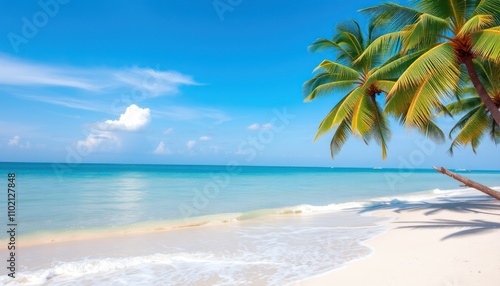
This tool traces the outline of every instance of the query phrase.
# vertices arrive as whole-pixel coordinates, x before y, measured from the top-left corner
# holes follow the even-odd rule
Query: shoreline
[[[466,197],[441,198],[434,201],[406,206],[382,208],[374,211],[370,214],[377,217],[392,217],[394,218],[380,223],[389,230],[362,242],[371,249],[372,253],[365,257],[351,261],[340,267],[323,274],[304,280],[292,285],[310,286],[329,285],[371,285],[375,286],[418,285],[477,285],[490,286],[497,285],[500,278],[500,246],[497,241],[500,235],[500,201],[488,198]]]
[[[80,229],[43,230],[20,235],[24,246],[35,246],[48,245],[56,243],[82,241],[96,239],[117,238],[132,235],[144,235],[192,228],[232,224],[264,218],[271,218],[276,216],[311,215],[326,214],[361,209],[365,209],[364,214],[368,214],[374,211],[379,207],[390,206],[395,208],[399,207],[403,208],[408,204],[418,203],[437,200],[441,198],[453,198],[468,195],[477,197],[478,192],[469,188],[464,189],[432,190],[401,194],[396,194],[392,196],[375,197],[356,201],[337,202],[326,205],[310,205],[306,204],[266,209],[260,209],[237,213],[221,213],[164,220],[140,222],[128,225],[121,225],[114,227],[99,227]],[[5,243],[7,239],[2,237],[0,243]],[[491,188],[500,190],[500,186]]]
[[[192,278],[197,273],[208,271],[215,284],[229,276],[235,284],[243,281],[275,285],[330,285],[335,282],[340,285],[494,285],[500,276],[500,258],[490,257],[492,253],[500,253],[500,246],[494,249],[500,227],[500,203],[476,192],[461,190],[458,195],[454,192],[435,193],[431,199],[413,194],[401,200],[394,197],[373,199],[362,203],[348,203],[349,207],[334,211],[321,208],[307,209],[296,215],[292,212],[274,213],[228,223],[211,223],[196,227],[188,227],[133,233],[85,239],[62,240],[30,246],[21,243],[22,281],[41,281],[40,285],[49,280],[55,282],[67,275],[73,277],[82,271],[90,284],[93,274],[105,275],[111,271],[130,271],[144,265],[164,276],[164,283],[186,278],[185,284],[204,285],[203,277]],[[461,242],[444,253],[439,252],[440,239],[454,233],[469,229],[468,221],[485,220],[484,231],[494,231],[485,235],[487,240],[477,242],[484,254],[479,255],[479,262],[474,262],[485,277],[479,284],[470,281],[476,276],[455,278],[444,265],[450,265],[464,273],[463,265],[456,266],[448,258],[463,260],[477,255],[474,248],[463,257],[455,255],[456,249],[464,249],[463,238],[446,238],[445,242]],[[464,224],[432,227],[432,220],[448,222],[452,220],[460,221]],[[426,265],[416,265],[419,260],[425,261],[443,261],[427,270]],[[424,281],[412,278],[421,275],[442,279],[438,281]],[[433,273],[434,268],[445,269],[445,273]],[[421,241],[426,241],[425,247],[419,246]],[[420,251],[416,254],[411,252],[414,248]],[[459,279],[461,284],[456,284],[453,279]],[[490,264],[499,267],[491,270]],[[186,273],[187,266],[191,274]]]

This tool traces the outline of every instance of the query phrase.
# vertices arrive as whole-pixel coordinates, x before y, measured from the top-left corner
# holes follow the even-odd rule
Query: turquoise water
[[[5,163],[0,165],[0,174],[7,178],[7,173],[16,173],[16,179],[18,200],[17,219],[22,226],[22,235],[37,231],[78,229],[125,226],[150,221],[176,220],[216,214],[243,213],[259,210],[292,207],[300,205],[322,206],[425,191],[457,189],[459,183],[433,170],[364,169],[342,168],[264,167],[234,166],[152,165],[83,164],[77,165],[61,165],[33,163]],[[464,174],[489,186],[500,186],[500,171],[474,171]]]
[[[0,272],[0,284],[21,285],[288,285],[342,266],[347,262],[364,257],[372,251],[361,242],[384,231],[378,223],[384,219],[361,215],[358,211],[379,205],[395,205],[439,198],[449,199],[459,195],[458,199],[484,198],[480,193],[463,190],[456,181],[433,170],[276,167],[220,166],[90,164],[70,165],[31,163],[1,163],[0,176],[4,177],[5,196],[0,196],[0,205],[7,206],[7,173],[16,173],[16,216],[18,240],[36,242],[33,246],[19,244],[17,278],[13,279]],[[500,171],[473,171],[460,174],[489,186],[500,187]],[[7,210],[3,207],[3,224],[7,225]],[[6,243],[4,231],[0,237],[2,244]],[[0,254],[7,258],[5,247]]]

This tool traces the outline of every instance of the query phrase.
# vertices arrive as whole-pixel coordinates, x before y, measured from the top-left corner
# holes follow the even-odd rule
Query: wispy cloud
[[[257,123],[255,123],[246,127],[248,128],[246,129],[254,131],[258,130],[267,129],[272,129],[272,124],[270,123],[266,123],[261,125]]]
[[[61,87],[78,89],[96,93],[103,92],[113,92],[117,90],[130,89],[140,90],[143,97],[153,97],[163,95],[167,95],[178,94],[180,86],[191,85],[198,85],[191,77],[175,71],[164,71],[135,67],[121,69],[105,68],[89,68],[44,64],[31,62],[10,57],[0,54],[0,85],[7,86],[18,86]]]
[[[154,154],[163,155],[171,154],[171,151],[167,148],[166,147],[163,141],[162,140],[153,152]]]
[[[177,72],[169,71],[157,71],[147,68],[143,69],[135,67],[124,71],[117,71],[114,75],[117,80],[132,87],[140,87],[153,96],[156,96],[166,94],[177,94],[179,91],[179,86],[184,85],[196,85],[197,83],[190,77]]]
[[[271,123],[267,123],[262,125],[262,129],[272,129],[272,124]]]
[[[92,78],[90,71],[80,70],[70,67],[57,67],[24,61],[0,55],[0,84],[4,85],[21,86],[33,85],[36,86],[50,86],[69,87],[87,90],[95,90],[100,88],[97,82],[92,82]]]
[[[212,140],[212,138],[208,136],[202,136],[198,139],[201,141],[208,141]]]
[[[93,130],[91,134],[87,136],[84,140],[77,141],[76,145],[78,150],[85,150],[85,152],[92,152],[99,148],[102,145],[113,146],[115,147],[121,143],[120,139],[116,135],[111,132],[104,131],[98,130]]]
[[[18,97],[23,98],[29,100],[47,103],[66,107],[76,109],[94,111],[101,111],[102,108],[100,108],[95,104],[92,103],[87,100],[81,100],[73,98],[65,97],[56,97],[38,96],[16,95]]]
[[[195,140],[189,140],[186,144],[187,148],[190,150],[195,146],[196,142]]]
[[[260,125],[256,123],[253,124],[247,127],[247,129],[252,130],[256,130],[260,129]]]
[[[8,145],[11,146],[15,146],[19,145],[20,138],[21,137],[17,135],[15,136],[11,139],[9,140]]]
[[[173,128],[170,128],[166,129],[163,133],[167,135],[169,135],[173,133],[174,129]]]
[[[21,143],[21,138],[19,135],[15,135],[13,138],[9,139],[8,144],[8,146],[10,146],[24,148],[31,148],[32,146],[32,145],[29,141],[27,142]],[[40,146],[39,144],[38,146]]]

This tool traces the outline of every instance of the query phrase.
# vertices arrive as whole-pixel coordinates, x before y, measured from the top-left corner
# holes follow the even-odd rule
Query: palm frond
[[[339,45],[343,47],[346,52],[346,53],[342,54],[347,57],[348,57],[349,62],[352,62],[359,57],[362,53],[364,49],[363,44],[362,42],[359,42],[357,35],[351,33],[345,32],[336,37],[335,40]]]
[[[400,77],[403,72],[419,57],[427,51],[423,50],[418,52],[408,54],[404,56],[395,55],[395,56],[389,59],[385,63],[375,70],[368,80],[367,80],[366,84],[370,84],[380,79],[395,78]]]
[[[374,123],[373,112],[374,112],[373,107],[371,103],[372,99],[368,96],[364,94],[357,103],[353,111],[352,120],[352,130],[353,134],[357,134],[361,135],[367,133],[372,127]]]
[[[392,89],[395,84],[396,81],[395,80],[391,80],[387,79],[389,80],[377,80],[376,79],[375,84],[377,87],[378,88],[385,93],[387,93]],[[366,87],[366,84],[365,85]]]
[[[457,33],[456,37],[463,37],[468,34],[472,34],[486,28],[491,27],[494,23],[494,17],[491,15],[476,15],[471,18],[462,26],[461,30]]]
[[[315,72],[319,70],[323,70],[329,74],[337,74],[343,79],[353,79],[353,80],[359,77],[359,72],[352,68],[345,65],[334,62],[328,60],[324,60],[312,71]]]
[[[379,55],[380,57],[384,57],[392,54],[395,52],[395,48],[402,39],[404,33],[400,31],[388,33],[377,38],[361,53],[357,59],[355,59],[355,63],[359,62],[366,58],[371,58],[375,55]]]
[[[445,140],[445,136],[443,131],[431,120],[430,119],[423,127],[418,129],[424,136],[430,139],[434,142],[439,143],[443,143]]]
[[[339,103],[339,108],[332,122],[333,125],[339,124],[342,121],[347,118],[352,118],[355,106],[364,95],[365,97],[364,91],[360,88],[355,88],[349,93],[341,103]]]
[[[456,65],[454,52],[450,43],[442,43],[428,50],[412,63],[404,72],[398,80],[389,94],[388,98],[402,90],[414,87],[419,85],[423,79],[432,76],[431,80],[437,93],[443,95],[448,95],[450,90],[456,91],[460,72]]]
[[[483,0],[481,1],[477,1],[477,5],[471,15],[473,16],[478,15],[491,15],[495,18],[495,22],[498,26],[500,23],[500,13],[497,11],[500,11],[500,0]],[[475,1],[470,1],[473,2]]]
[[[355,83],[355,81],[351,80],[343,80],[341,81],[336,81],[322,84],[313,89],[311,93],[304,99],[304,102],[308,102],[311,101],[317,97],[329,95],[335,91],[345,91],[350,90]]]
[[[436,87],[434,81],[431,76],[427,76],[417,89],[414,94],[411,102],[407,109],[405,121],[405,125],[410,128],[415,127],[420,128],[429,122],[432,118],[435,110],[440,109],[441,103],[441,90],[440,92],[441,87]]]
[[[416,22],[421,13],[421,12],[409,7],[408,7],[394,3],[384,3],[379,5],[358,10],[368,16],[376,25],[381,26],[385,26],[390,25],[393,30],[398,30],[409,24]]]
[[[496,63],[500,63],[500,26],[499,26],[483,30],[474,34],[473,38],[474,48],[475,46],[474,52],[484,58]]]
[[[431,14],[443,19],[449,18],[453,21],[456,26],[460,26],[464,23],[462,22],[465,18],[466,12],[466,1],[460,0],[442,0],[438,1],[432,0],[420,0],[418,1],[414,1],[419,8],[427,13]]]
[[[312,44],[308,47],[309,51],[314,52],[322,51],[328,49],[341,49],[341,47],[336,43],[331,40],[326,39],[322,38],[319,38]]]
[[[382,157],[384,160],[387,156],[387,143],[391,136],[390,128],[389,123],[385,115],[382,111],[382,109],[379,105],[375,100],[370,100],[371,107],[370,110],[372,110],[373,121],[372,127],[369,133],[370,137],[372,137],[381,148],[382,152]]]
[[[496,145],[500,143],[500,128],[493,119],[491,115],[489,117],[489,125],[491,130],[490,133],[490,138],[495,144]]]
[[[356,39],[351,43],[362,46],[364,42],[363,34],[361,30],[361,28],[359,24],[356,20],[346,20],[348,21],[343,21],[336,25],[337,37],[335,37],[336,39],[341,38],[346,34],[348,34],[353,35]]]
[[[456,115],[470,110],[476,108],[481,105],[482,105],[482,99],[477,96],[474,97],[466,98],[459,101],[455,101],[451,103],[446,106],[447,109],[451,114]]]
[[[330,147],[331,157],[334,158],[334,156],[338,154],[345,143],[349,138],[351,134],[350,121],[347,119],[341,122],[335,131],[330,143]]]
[[[480,107],[473,110],[467,114],[466,120],[460,120],[457,124],[457,126],[460,122],[460,126],[456,128],[454,127],[452,131],[460,130],[453,141],[450,147],[449,152],[453,155],[453,149],[459,146],[465,146],[470,144],[474,152],[476,152],[476,149],[480,142],[483,136],[485,131],[488,127],[489,120],[484,106],[480,106]]]
[[[491,62],[481,61],[474,59],[473,61],[476,69],[477,74],[486,91],[490,94],[496,94],[500,92],[500,63],[496,64]]]
[[[340,102],[335,105],[322,121],[319,126],[317,132],[317,133],[314,139],[316,141],[317,139],[333,129],[336,126],[332,123],[337,114],[339,108],[342,104],[346,97],[344,97]]]
[[[410,50],[415,49],[419,49],[427,47],[438,41],[440,35],[444,34],[444,33],[449,26],[449,20],[437,17],[430,14],[425,13],[421,15],[416,23],[409,25],[402,29],[403,33],[403,43],[404,47],[402,51],[405,53]]]

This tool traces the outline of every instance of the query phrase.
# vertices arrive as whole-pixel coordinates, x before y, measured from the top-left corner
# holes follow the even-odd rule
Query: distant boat
[[[380,170],[384,168],[381,167],[373,167],[374,170]]]
[[[466,169],[462,168],[459,168],[457,169],[454,170],[458,172],[463,172],[468,171]]]

